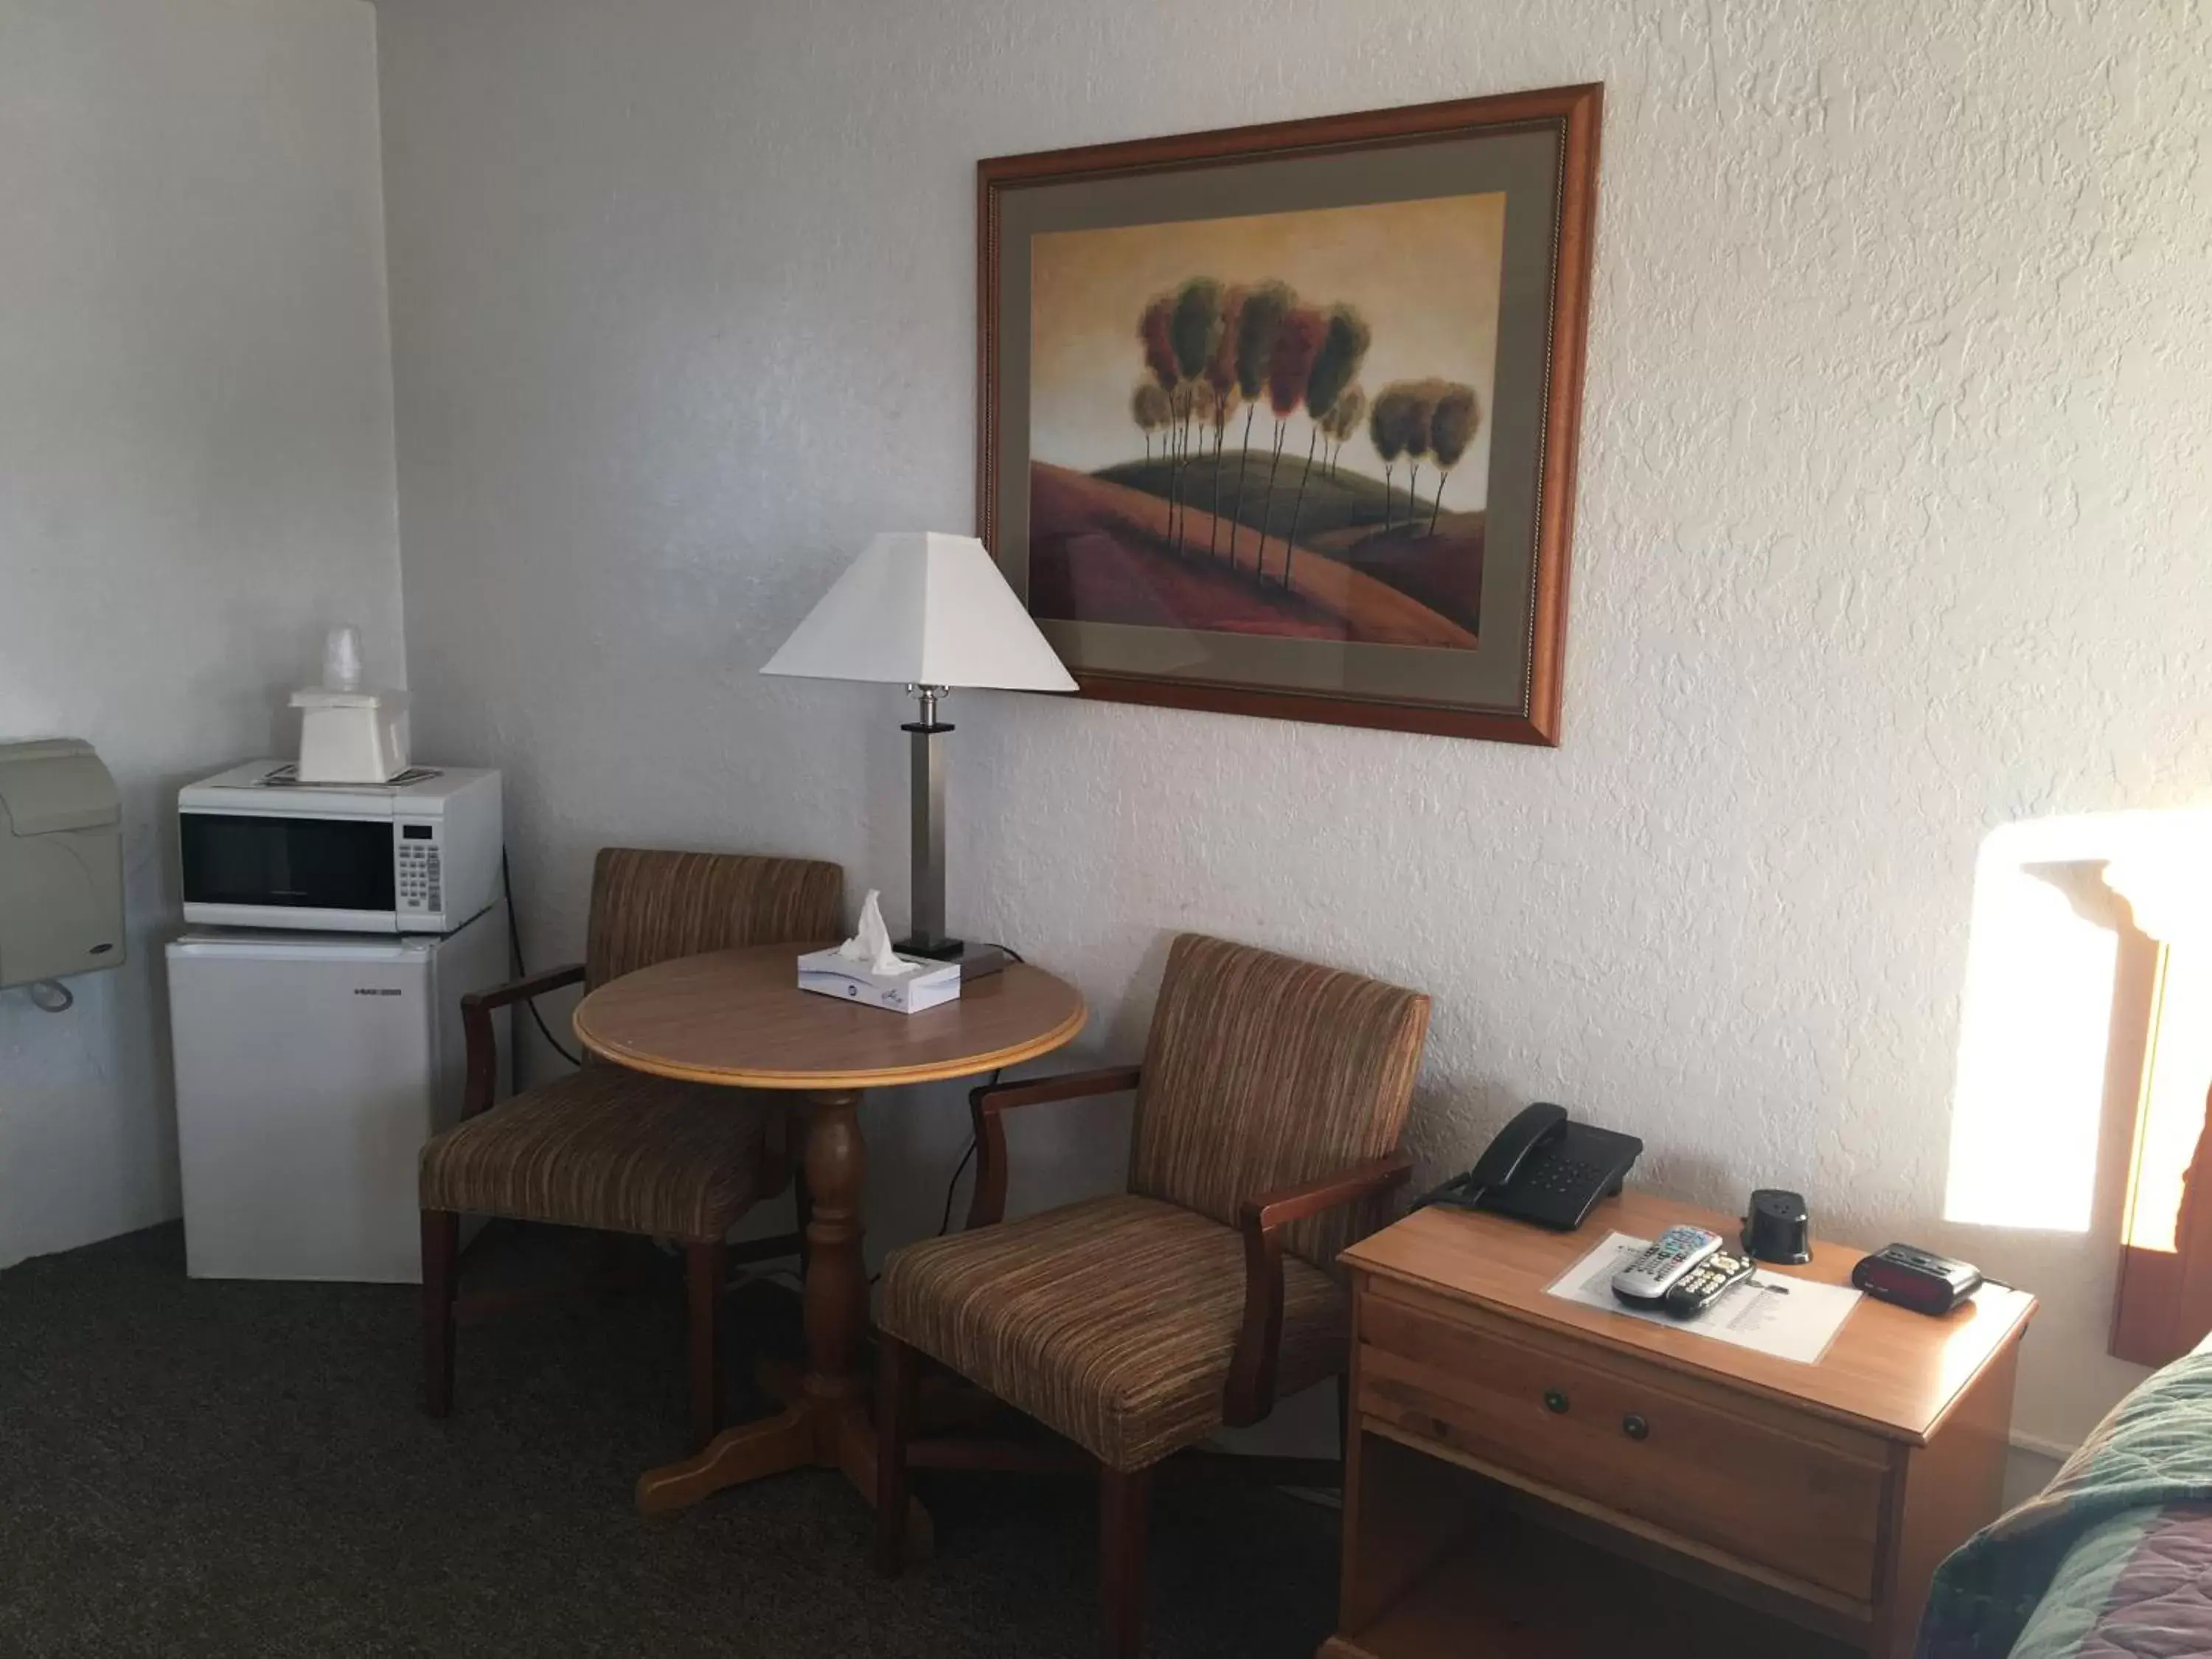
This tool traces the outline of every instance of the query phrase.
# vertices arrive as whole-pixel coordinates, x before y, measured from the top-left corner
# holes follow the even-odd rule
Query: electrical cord
[[[936,1237],[943,1237],[949,1231],[952,1209],[960,1179],[975,1159],[978,1151],[978,1143],[971,1133],[962,1156],[948,1182],[940,1222]],[[986,1087],[995,1085],[1000,1073],[994,1070]]]
[[[978,1143],[971,1133],[962,1156],[949,1180],[937,1237],[942,1237],[949,1231],[951,1212],[960,1179],[978,1154]],[[1008,957],[1016,963],[1025,963],[1025,957],[1010,946],[1000,945]],[[994,1069],[984,1087],[996,1086],[1003,1068]]]
[[[527,976],[514,898],[507,854],[503,847],[501,852],[501,878],[507,911],[512,972],[518,980]],[[580,1066],[580,1060],[553,1035],[538,1007],[534,998],[526,998],[523,1002],[545,1042],[573,1066]]]

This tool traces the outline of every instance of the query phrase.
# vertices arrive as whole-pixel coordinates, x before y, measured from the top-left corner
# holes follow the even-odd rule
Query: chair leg
[[[686,1243],[686,1273],[689,1308],[691,1431],[695,1449],[703,1449],[720,1431],[721,1396],[717,1320],[720,1292],[726,1269],[725,1243],[715,1242]]]
[[[1352,1431],[1352,1407],[1350,1395],[1350,1380],[1348,1372],[1339,1372],[1334,1381],[1339,1422],[1340,1463],[1348,1467],[1350,1443]]]
[[[422,1257],[422,1323],[423,1371],[423,1410],[434,1419],[450,1415],[453,1389],[453,1340],[459,1217],[455,1212],[425,1210],[421,1212]]]
[[[1125,1472],[1102,1465],[1100,1474],[1101,1590],[1103,1659],[1138,1659],[1142,1645],[1151,1470]]]
[[[874,1559],[878,1571],[885,1577],[897,1577],[905,1565],[906,1522],[909,1500],[908,1448],[917,1412],[919,1360],[918,1351],[891,1334],[878,1333],[878,1397],[876,1431],[878,1463],[876,1478]]]

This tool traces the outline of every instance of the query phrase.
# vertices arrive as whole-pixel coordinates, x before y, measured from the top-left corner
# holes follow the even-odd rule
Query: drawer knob
[[[1547,1410],[1553,1414],[1565,1414],[1570,1408],[1570,1401],[1566,1394],[1562,1390],[1550,1389],[1543,1395],[1543,1403]]]
[[[1624,1433],[1631,1439],[1640,1442],[1647,1439],[1650,1428],[1646,1419],[1640,1413],[1630,1413],[1624,1417],[1622,1425]]]

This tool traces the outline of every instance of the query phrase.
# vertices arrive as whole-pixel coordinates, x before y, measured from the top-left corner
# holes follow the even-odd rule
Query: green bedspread
[[[1938,1570],[1920,1633],[1918,1659],[2075,1659],[2110,1653],[2212,1653],[2212,1353],[2187,1356],[2154,1374],[2113,1409],[2041,1494],[2012,1510],[1960,1547]],[[2140,1644],[2117,1634],[2121,1626],[2157,1627]]]

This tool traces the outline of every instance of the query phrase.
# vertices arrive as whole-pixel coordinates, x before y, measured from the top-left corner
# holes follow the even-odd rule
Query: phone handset
[[[1498,1133],[1472,1170],[1431,1192],[1422,1202],[1487,1212],[1532,1224],[1568,1232],[1580,1227],[1599,1201],[1620,1191],[1625,1177],[1644,1149],[1638,1137],[1571,1120],[1564,1107],[1540,1102],[1522,1110]]]
[[[1472,1170],[1444,1183],[1421,1199],[1421,1206],[1448,1197],[1460,1204],[1472,1206],[1487,1192],[1498,1190],[1509,1184],[1530,1153],[1561,1134],[1569,1117],[1565,1107],[1551,1103],[1537,1103],[1526,1107],[1498,1133]]]
[[[1569,1117],[1565,1107],[1553,1103],[1536,1103],[1524,1109],[1498,1133],[1467,1176],[1469,1185],[1490,1190],[1510,1183],[1529,1153],[1559,1135]]]

